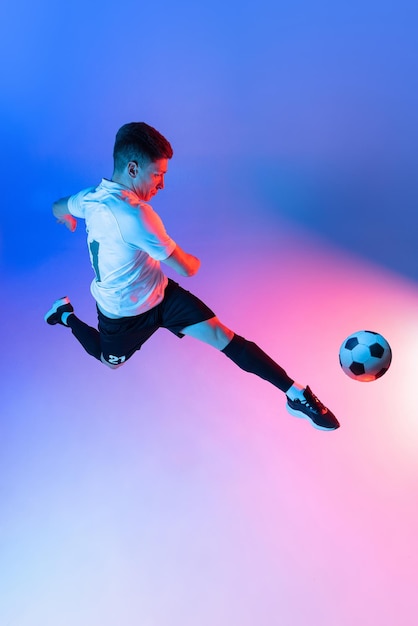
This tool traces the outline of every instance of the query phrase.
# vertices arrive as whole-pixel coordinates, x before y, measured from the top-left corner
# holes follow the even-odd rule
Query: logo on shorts
[[[110,364],[115,365],[123,363],[126,359],[126,358],[127,357],[123,356],[118,357],[114,355],[109,355],[107,360]]]

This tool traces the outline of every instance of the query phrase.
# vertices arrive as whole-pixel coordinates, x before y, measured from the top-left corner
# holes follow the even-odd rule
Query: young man
[[[104,178],[100,184],[53,203],[53,215],[73,233],[76,227],[78,217],[85,220],[90,258],[95,274],[91,287],[92,294],[96,301],[98,316],[98,331],[76,317],[73,307],[68,297],[59,298],[45,316],[46,323],[66,325],[88,353],[111,368],[117,368],[127,361],[158,328],[166,328],[179,337],[189,335],[206,343],[221,351],[241,368],[266,380],[286,394],[288,411],[295,416],[307,418],[319,430],[336,430],[339,426],[337,419],[318,399],[309,388],[301,386],[255,344],[237,335],[220,322],[212,310],[196,297],[165,276],[160,266],[161,261],[183,276],[194,276],[200,267],[199,259],[183,250],[167,233],[160,218],[148,203],[164,186],[164,179],[173,151],[169,142],[157,130],[143,122],[123,125],[117,133],[114,148],[114,169],[111,181]]]

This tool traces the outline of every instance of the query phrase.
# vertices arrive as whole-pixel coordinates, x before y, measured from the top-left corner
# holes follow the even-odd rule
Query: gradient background
[[[418,341],[417,237],[418,89],[417,3],[404,0],[245,2],[214,0],[206,6],[187,0],[58,3],[17,1],[0,9],[1,146],[2,196],[1,219],[2,321],[0,471],[0,623],[4,626],[413,626],[417,623],[418,541],[418,411],[415,397]],[[161,331],[123,368],[112,372],[87,356],[64,327],[47,327],[42,317],[56,298],[68,293],[80,317],[95,324],[95,306],[88,289],[92,278],[82,222],[74,235],[56,224],[50,210],[52,201],[111,176],[114,133],[123,123],[143,119],[167,135],[175,150],[165,188],[153,202],[173,239],[203,260],[199,275],[179,281],[211,305],[225,324],[258,343],[299,381],[308,384],[341,420],[341,430],[325,434],[288,415],[283,396],[267,383],[241,371],[221,354],[201,343]],[[338,364],[338,347],[347,335],[364,328],[380,331],[391,343],[394,358],[390,371],[376,383],[358,383],[344,376]]]

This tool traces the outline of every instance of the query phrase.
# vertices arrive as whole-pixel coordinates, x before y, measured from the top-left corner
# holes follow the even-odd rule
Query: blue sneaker
[[[303,399],[298,398],[294,400],[287,398],[287,403],[286,407],[289,413],[295,416],[309,419],[312,425],[319,430],[335,430],[341,426],[332,412],[322,404],[316,396],[312,392],[308,385],[303,392]]]
[[[66,296],[55,301],[51,309],[45,314],[44,319],[47,323],[51,325],[60,324],[67,326],[62,320],[62,314],[66,312],[73,313],[74,309],[68,297]]]

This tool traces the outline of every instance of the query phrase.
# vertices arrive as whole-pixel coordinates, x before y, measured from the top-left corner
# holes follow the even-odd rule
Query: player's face
[[[168,159],[158,159],[142,166],[137,166],[136,175],[133,179],[133,184],[136,194],[139,196],[141,200],[148,201],[159,192],[158,191],[164,188],[164,177],[168,168]]]

